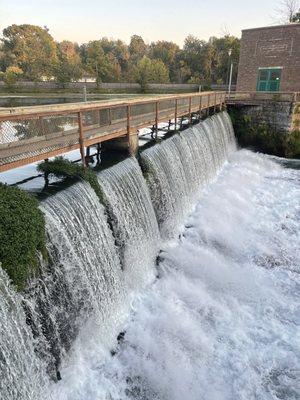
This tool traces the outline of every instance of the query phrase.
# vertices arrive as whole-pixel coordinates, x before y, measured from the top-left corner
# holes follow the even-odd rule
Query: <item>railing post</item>
[[[101,122],[101,110],[98,110],[98,124],[100,128]]]
[[[175,102],[175,110],[174,125],[174,131],[178,130],[177,129],[177,124],[178,108],[178,100],[176,97]]]
[[[297,101],[297,92],[295,92],[294,95],[293,101],[296,103]]]
[[[157,140],[158,132],[158,128],[159,112],[159,103],[160,102],[156,101],[155,106],[155,137]]]
[[[78,118],[79,136],[79,141],[80,151],[82,163],[85,169],[86,165],[85,152],[84,144],[83,127],[82,114],[79,110],[78,114]]]
[[[43,121],[43,118],[40,116],[39,115],[38,119],[41,130],[43,136],[45,136],[46,133]]]
[[[207,111],[207,116],[209,116],[210,112],[210,94],[208,94],[208,98]]]
[[[127,105],[127,131],[128,141],[131,133],[131,109],[130,105]]]
[[[189,123],[192,124],[192,114],[191,110],[192,104],[192,99],[190,95],[189,100]]]
[[[199,118],[201,121],[202,107],[202,95],[200,95],[199,98]]]
[[[214,115],[216,113],[217,101],[217,92],[215,92],[214,99]]]

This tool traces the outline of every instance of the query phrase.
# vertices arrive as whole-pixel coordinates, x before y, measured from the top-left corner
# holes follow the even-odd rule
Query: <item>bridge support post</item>
[[[129,154],[132,156],[136,156],[136,155],[138,151],[139,144],[138,143],[138,131],[132,132],[131,123],[131,107],[129,104],[127,107],[127,132],[128,148]],[[157,131],[156,134],[157,136]]]

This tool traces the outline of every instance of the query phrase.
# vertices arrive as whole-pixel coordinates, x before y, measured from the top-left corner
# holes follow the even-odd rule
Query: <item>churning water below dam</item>
[[[281,161],[245,150],[236,150],[231,123],[226,113],[222,113],[143,152],[140,163],[133,159],[126,160],[97,175],[103,194],[103,206],[87,183],[79,183],[43,201],[40,206],[46,217],[51,265],[42,266],[42,276],[25,295],[16,294],[0,268],[0,395],[1,400],[171,400],[300,399],[300,211],[300,170],[282,167]],[[30,311],[33,328],[25,323],[24,302]],[[52,378],[58,368],[62,379],[55,383]]]

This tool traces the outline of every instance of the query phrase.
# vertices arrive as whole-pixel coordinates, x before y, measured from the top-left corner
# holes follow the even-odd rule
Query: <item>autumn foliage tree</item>
[[[105,37],[85,43],[80,46],[69,41],[55,42],[47,28],[25,24],[25,25],[11,25],[3,31],[3,37],[0,41],[0,72],[2,72],[2,79],[15,80],[21,79],[36,81],[47,79],[54,79],[64,86],[70,82],[79,80],[83,74],[94,77],[98,85],[102,82],[138,82],[144,91],[150,83],[163,83],[171,81],[177,83],[194,83],[208,86],[212,83],[218,83],[227,84],[230,65],[233,61],[233,82],[236,78],[240,44],[239,39],[226,33],[225,36],[219,38],[213,37],[206,41],[190,35],[185,39],[183,48],[172,42],[163,40],[147,44],[140,35],[133,35],[128,45],[121,40],[110,39]]]
[[[57,81],[63,85],[72,81],[76,81],[82,77],[83,69],[81,59],[78,50],[78,45],[69,41],[64,41],[57,44],[57,61],[55,65],[54,71],[54,75]]]
[[[9,63],[20,68],[23,72],[25,77],[34,81],[41,79],[43,76],[48,77],[52,77],[54,67],[57,60],[56,45],[51,35],[49,34],[47,29],[32,25],[26,24],[22,25],[13,25],[3,30],[3,50]]]

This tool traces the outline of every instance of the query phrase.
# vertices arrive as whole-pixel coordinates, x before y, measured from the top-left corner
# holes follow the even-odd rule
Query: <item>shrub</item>
[[[30,277],[34,276],[38,269],[38,251],[42,254],[44,258],[48,258],[45,243],[45,223],[43,213],[39,210],[37,200],[33,197],[20,189],[8,186],[0,183],[0,260],[2,267],[7,273],[18,290],[24,289]]]
[[[84,168],[83,165],[74,163],[62,157],[56,157],[54,160],[42,162],[37,167],[39,171],[44,173],[48,176],[52,174],[53,175],[59,178],[80,178],[88,182],[91,186],[97,195],[100,201],[103,202],[103,193],[100,186],[95,172],[88,168]]]

